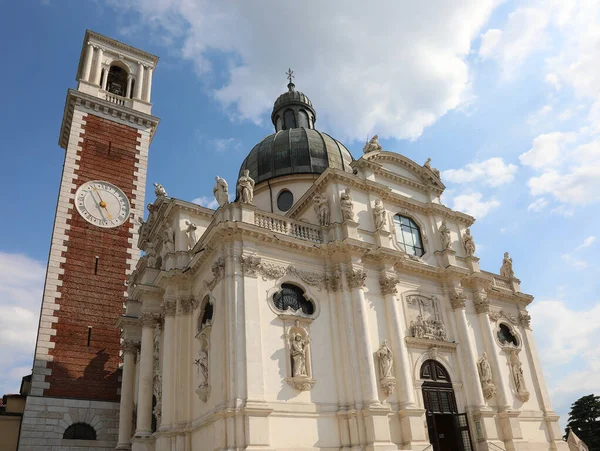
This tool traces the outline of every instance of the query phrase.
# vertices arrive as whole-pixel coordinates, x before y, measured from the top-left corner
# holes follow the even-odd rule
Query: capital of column
[[[168,299],[163,302],[162,312],[165,317],[174,316],[175,316],[176,313],[177,301],[173,299]]]
[[[489,313],[490,307],[490,302],[485,295],[484,295],[480,293],[476,293],[474,296],[474,302],[475,310],[477,314],[485,314]]]
[[[147,312],[142,314],[140,317],[140,323],[143,329],[144,328],[153,328],[159,323],[161,319],[161,315],[156,313],[151,313]]]
[[[124,340],[122,344],[122,348],[124,353],[128,353],[135,354],[139,351],[140,347],[140,342],[135,340]]]
[[[189,297],[191,298],[184,299],[180,299],[179,302],[180,310],[179,308],[178,314],[185,315],[189,314],[191,312],[194,305],[194,298]]]
[[[520,325],[524,328],[527,329],[531,329],[530,324],[531,318],[527,310],[523,309],[524,310],[519,310],[518,320]]]
[[[450,298],[450,300],[451,306],[453,310],[460,309],[464,309],[466,306],[466,297],[462,292],[456,291],[455,291],[453,295]]]
[[[346,275],[348,287],[351,289],[356,288],[361,288],[365,286],[367,275],[365,271],[361,269],[356,269],[352,268],[347,270]]]
[[[379,280],[381,293],[384,295],[396,295],[398,290],[397,289],[397,285],[399,282],[398,276],[390,276],[384,273],[382,273]]]

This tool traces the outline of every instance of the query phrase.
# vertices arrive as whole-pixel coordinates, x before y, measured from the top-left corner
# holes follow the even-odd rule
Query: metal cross
[[[293,74],[293,72],[290,67],[288,70],[288,72],[286,72],[287,77],[290,83],[292,83],[292,79],[296,77]]]

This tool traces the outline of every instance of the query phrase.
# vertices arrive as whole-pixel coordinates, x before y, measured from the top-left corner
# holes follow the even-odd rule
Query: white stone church
[[[276,450],[565,450],[557,415],[553,412],[526,309],[534,297],[522,293],[507,252],[498,274],[481,271],[470,227],[475,218],[444,206],[439,198],[446,188],[429,159],[422,165],[380,147],[376,136],[365,144],[361,157],[356,160],[342,143],[315,128],[317,113],[308,97],[295,89],[290,70],[288,89],[276,99],[271,116],[275,131],[255,146],[241,164],[238,180],[215,179],[214,195],[220,206],[214,210],[168,196],[168,188],[156,183],[156,199],[148,205],[148,219],[143,222],[143,186],[136,185],[131,233],[144,255],[139,259],[131,253],[125,313],[119,320],[123,354],[120,403],[89,401],[69,416],[60,412],[75,402],[52,397],[52,382],[40,386],[27,403],[25,437],[35,445],[34,431],[57,411],[58,449],[95,449],[100,446],[139,451]],[[107,54],[106,73],[113,74],[112,61],[144,58],[151,57],[115,41],[89,34],[102,42],[103,54],[91,47],[82,66],[79,91],[70,90],[76,118],[95,114],[130,127],[149,127],[139,147],[145,154],[158,119],[149,117],[151,77],[142,78],[144,65],[137,65],[137,85],[131,74],[116,78],[130,67],[122,64],[107,89],[99,68]],[[91,204],[87,227],[120,227],[118,219],[94,219],[94,208],[104,216],[110,206],[100,198]],[[40,351],[39,337],[35,366],[45,368],[35,383],[56,370],[44,362],[61,357],[50,343]],[[128,201],[117,187],[91,184],[89,196],[96,185],[120,199],[123,212]],[[99,424],[115,421],[115,438]],[[90,75],[92,60],[97,61],[96,82]],[[146,70],[151,74],[157,59]],[[99,409],[108,409],[99,420]]]

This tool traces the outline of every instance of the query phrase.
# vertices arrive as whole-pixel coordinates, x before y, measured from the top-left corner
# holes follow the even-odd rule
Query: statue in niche
[[[500,276],[502,277],[511,279],[514,278],[514,273],[512,265],[512,258],[509,257],[509,253],[505,251],[502,265],[500,271]]]
[[[470,228],[467,228],[463,237],[463,243],[466,253],[467,257],[471,257],[474,255],[476,248],[473,237],[472,236],[470,230]]]
[[[393,355],[391,349],[388,347],[387,340],[384,340],[377,352],[377,356],[379,357],[380,378],[393,378]]]
[[[225,179],[216,176],[215,181],[216,179],[215,187],[214,185],[213,192],[214,196],[219,206],[226,205],[229,201],[228,189],[228,185]]]
[[[156,268],[158,261],[158,257],[156,251],[156,243],[153,241],[149,241],[146,246],[145,253],[147,254],[145,254],[147,258],[147,266],[151,268]]]
[[[383,149],[382,148],[378,141],[378,135],[374,135],[365,145],[363,148],[363,151],[365,154],[371,152],[376,151],[380,151]]]
[[[419,295],[414,295],[407,298],[407,303],[409,312],[410,324],[410,333],[414,338],[435,340],[442,341],[447,341],[447,335],[445,330],[445,326],[438,311],[437,301],[433,298],[429,298]]]
[[[351,188],[347,187],[340,196],[340,206],[342,214],[342,221],[350,220],[348,221],[354,221],[354,208],[353,201],[351,195],[350,189]]]
[[[196,243],[197,239],[196,234],[197,226],[196,224],[186,220],[185,223],[187,225],[186,232],[188,239],[188,250],[192,249]]]
[[[482,356],[477,363],[478,370],[483,393],[485,398],[489,399],[496,394],[496,389],[494,384],[492,380],[492,374],[491,367],[487,358],[487,354],[484,352]]]
[[[427,158],[426,162],[424,163],[424,167],[425,167],[433,172],[435,176],[439,179],[440,177],[440,171],[437,169],[432,167],[431,164],[431,158]]]
[[[309,337],[303,337],[300,333],[296,333],[292,336],[291,347],[292,369],[292,377],[308,377],[306,362],[306,356],[307,346],[309,342]]]
[[[526,388],[525,383],[524,376],[522,368],[522,364],[519,359],[517,351],[512,350],[509,354],[509,361],[511,378],[518,398],[523,402],[526,402],[529,398],[529,393]]]
[[[197,367],[198,387],[204,387],[208,385],[209,381],[208,353],[207,349],[201,349],[198,355],[198,358],[194,361]]]
[[[164,187],[160,184],[155,182],[154,184],[155,188],[155,194],[157,198],[163,197],[167,197],[168,196],[166,191]]]
[[[320,194],[316,194],[313,199],[314,204],[314,208],[321,226],[329,226],[330,222],[330,213],[327,195],[324,193]]]
[[[174,241],[174,233],[172,227],[168,224],[166,224],[163,233],[163,246],[162,251],[163,255],[175,252]]]
[[[238,180],[237,187],[237,194],[238,198],[241,203],[252,204],[253,202],[253,193],[255,182],[249,175],[249,170],[245,169],[242,175]]]
[[[447,250],[451,248],[451,234],[450,230],[447,226],[445,219],[444,218],[441,225],[439,230],[440,238],[443,250]]]
[[[387,223],[387,216],[386,211],[380,199],[376,199],[373,209],[374,218],[375,222],[375,230],[383,230]]]

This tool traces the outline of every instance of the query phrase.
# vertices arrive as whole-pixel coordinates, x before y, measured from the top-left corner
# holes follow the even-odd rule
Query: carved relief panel
[[[446,328],[439,310],[439,302],[435,296],[413,295],[406,296],[407,310],[407,314],[409,325],[409,336],[416,338],[443,341],[448,341]]]

